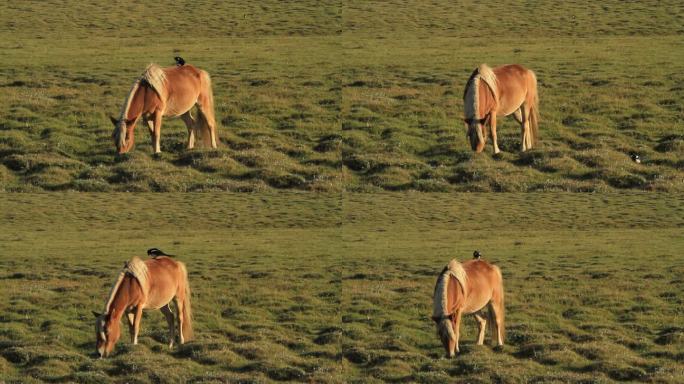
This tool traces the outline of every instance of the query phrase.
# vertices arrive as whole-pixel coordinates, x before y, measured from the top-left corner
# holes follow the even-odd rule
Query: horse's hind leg
[[[161,312],[165,315],[167,322],[169,330],[169,347],[172,348],[175,340],[175,338],[174,315],[168,304],[160,308]]]
[[[183,333],[183,322],[184,322],[182,314],[183,314],[183,307],[184,305],[183,300],[181,300],[177,295],[174,299],[174,301],[178,317],[178,321],[179,325],[178,324],[179,338],[179,344],[183,345],[185,341]]]
[[[478,323],[479,334],[478,335],[477,345],[483,345],[484,342],[485,330],[486,325],[487,321],[485,317],[480,313],[479,312],[474,314]]]
[[[520,123],[521,127],[521,151],[523,152],[530,148],[529,147],[528,142],[530,141],[529,136],[529,117],[528,119],[529,110],[525,106],[525,104],[522,104],[519,109],[515,112],[514,116],[516,120]]]
[[[144,123],[148,128],[148,130],[152,139],[153,139],[154,131],[154,121],[150,119],[147,118],[143,118],[144,122]]]
[[[195,144],[195,128],[196,122],[193,118],[190,109],[189,111],[182,115],[181,114],[181,118],[186,125],[188,132],[188,138],[187,149],[193,149]]]

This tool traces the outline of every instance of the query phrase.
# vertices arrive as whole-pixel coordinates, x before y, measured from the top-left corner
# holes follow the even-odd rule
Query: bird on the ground
[[[183,66],[185,64],[185,60],[181,57],[179,56],[175,56],[177,57],[174,57],[177,66]]]

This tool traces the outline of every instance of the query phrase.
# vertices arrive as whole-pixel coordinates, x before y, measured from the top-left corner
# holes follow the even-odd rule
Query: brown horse
[[[537,143],[538,135],[539,106],[536,75],[530,70],[516,64],[503,66],[492,69],[485,64],[481,64],[471,75],[466,85],[464,93],[464,119],[467,129],[467,133],[472,149],[478,153],[483,150],[487,140],[487,131],[481,126],[489,124],[491,131],[495,155],[500,152],[497,141],[496,122],[497,116],[507,116],[512,114],[516,121],[521,125],[522,137],[522,151],[530,149]]]
[[[186,65],[164,68],[151,64],[135,82],[124,103],[119,119],[110,118],[115,127],[113,135],[118,154],[127,153],[134,146],[134,129],[136,124],[141,117],[149,129],[155,154],[160,152],[160,136],[162,116],[180,116],[188,129],[188,136],[187,149],[193,149],[195,142],[195,135],[201,133],[205,144],[217,148],[216,125],[214,111],[214,104],[210,78],[208,73],[191,65]],[[191,109],[197,104],[197,119],[192,118]]]
[[[461,318],[463,314],[474,314],[478,322],[479,328],[478,345],[483,345],[486,322],[489,322],[492,340],[496,340],[499,345],[503,345],[504,331],[504,318],[503,287],[502,276],[499,268],[485,261],[477,259],[467,261],[461,264],[456,260],[451,260],[447,266],[442,270],[435,287],[433,301],[433,314],[432,319],[436,322],[437,333],[446,351],[446,357],[454,357],[455,352],[459,352],[459,342]],[[481,311],[488,306],[487,319]]]
[[[103,314],[93,312],[96,317],[96,349],[101,358],[109,355],[112,351],[120,336],[120,320],[125,313],[129,326],[129,331],[132,343],[137,345],[141,317],[143,309],[160,309],[165,316],[169,327],[170,339],[169,347],[173,346],[175,335],[174,316],[168,304],[174,299],[179,323],[179,339],[180,345],[193,338],[190,299],[190,289],[187,277],[187,271],[183,263],[164,256],[160,256],[155,258],[144,261],[136,257],[126,263],[110,292]]]

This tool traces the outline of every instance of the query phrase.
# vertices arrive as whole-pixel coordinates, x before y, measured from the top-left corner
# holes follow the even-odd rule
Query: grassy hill
[[[322,383],[416,382],[421,383],[610,383],[618,381],[679,384],[683,375],[684,331],[681,326],[683,296],[684,199],[666,194],[550,194],[451,194],[389,193],[340,195],[293,192],[253,194],[6,194],[0,204],[0,380],[9,383],[157,383],[161,382],[220,383],[314,382]],[[144,312],[139,346],[131,346],[126,329],[111,359],[96,360],[93,310],[100,311],[122,262],[154,246],[176,255],[188,265],[197,340],[170,351],[167,346],[166,324],[160,311]],[[431,319],[431,296],[437,274],[450,258],[469,259],[474,248],[482,251],[486,259],[500,266],[505,280],[507,345],[499,350],[474,345],[477,327],[471,315],[464,319],[460,356],[446,360]]]
[[[0,4],[0,97],[5,101],[0,107],[0,191],[76,190],[85,191],[257,191],[283,188],[322,191],[418,190],[423,191],[603,191],[633,189],[684,192],[684,45],[684,7],[677,1],[649,3],[611,1],[598,3],[516,2],[478,3],[386,1],[380,2],[214,2],[100,3],[89,5],[74,1],[11,3]],[[183,150],[186,132],[180,120],[164,120],[161,157],[152,156],[147,133],[138,129],[136,149],[128,156],[115,157],[108,115],[117,113],[132,82],[150,61],[170,66],[176,54],[212,73],[222,146],[217,150]],[[481,61],[494,65],[516,62],[532,68],[539,77],[541,99],[541,147],[520,154],[518,127],[512,120],[503,120],[498,128],[502,155],[473,154],[465,141],[460,94],[469,74]],[[632,152],[644,158],[641,165],[629,160]]]

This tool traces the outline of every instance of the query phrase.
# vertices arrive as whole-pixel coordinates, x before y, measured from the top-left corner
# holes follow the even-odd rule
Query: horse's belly
[[[467,301],[463,308],[464,313],[468,314],[473,313],[479,311],[485,307],[489,302],[491,298],[488,296],[486,297],[477,297]]]
[[[145,309],[158,309],[168,304],[173,298],[175,294],[169,294],[167,295],[153,295],[149,296],[144,306]]]
[[[187,98],[183,99],[177,100],[168,99],[164,112],[165,116],[173,117],[177,117],[184,114],[188,111],[194,106],[196,102],[196,98]]]

